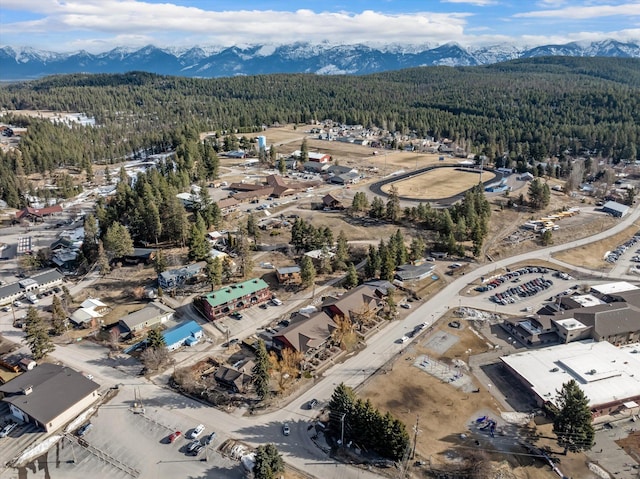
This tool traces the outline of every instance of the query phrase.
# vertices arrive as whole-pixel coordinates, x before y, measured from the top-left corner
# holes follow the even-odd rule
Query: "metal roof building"
[[[590,406],[594,414],[609,414],[624,408],[624,403],[640,400],[640,344],[636,343],[623,346],[618,348],[607,342],[581,341],[503,356],[501,360],[507,367],[534,395],[539,405],[550,402],[555,404],[557,393],[562,385],[574,379],[589,400]]]
[[[602,207],[603,211],[616,217],[622,217],[626,215],[629,211],[629,207],[625,205],[612,201],[607,201]]]
[[[184,345],[188,345],[190,346],[196,344],[204,334],[201,326],[196,321],[187,321],[167,330],[162,333],[165,340],[166,346],[169,351],[175,350]]]

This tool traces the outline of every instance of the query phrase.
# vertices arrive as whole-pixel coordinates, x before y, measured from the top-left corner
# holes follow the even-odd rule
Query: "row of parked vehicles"
[[[553,284],[552,280],[541,277],[542,278],[536,278],[525,283],[509,288],[503,292],[494,295],[489,299],[496,303],[504,305],[515,303],[518,298],[523,298],[535,295],[551,287]]]
[[[615,263],[619,259],[621,255],[625,253],[627,249],[635,245],[640,239],[640,235],[634,235],[634,236],[621,245],[620,245],[614,250],[608,253],[605,260],[610,263]]]
[[[196,456],[202,452],[206,446],[210,445],[214,440],[216,436],[216,432],[211,432],[202,439],[198,439],[204,431],[206,427],[202,424],[198,424],[187,436],[191,441],[186,447],[186,454]],[[168,437],[168,443],[173,443],[182,436],[182,431],[176,431]]]
[[[516,282],[520,282],[520,277],[526,274],[548,274],[549,270],[546,268],[533,266],[535,267],[527,267],[512,271],[508,271],[503,275],[494,278],[485,285],[476,287],[475,290],[481,292],[489,291],[494,289],[509,281]]]

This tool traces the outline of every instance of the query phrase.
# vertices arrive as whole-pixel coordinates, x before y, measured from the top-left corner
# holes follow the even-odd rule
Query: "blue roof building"
[[[186,345],[191,346],[197,344],[204,334],[202,327],[196,322],[196,321],[190,320],[192,321],[187,321],[167,330],[162,333],[165,340],[166,346],[169,351],[172,351]]]

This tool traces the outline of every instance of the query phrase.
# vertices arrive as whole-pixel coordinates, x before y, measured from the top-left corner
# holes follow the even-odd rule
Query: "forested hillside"
[[[30,126],[21,146],[21,155],[3,154],[0,158],[0,189],[5,191],[15,172],[24,173],[50,171],[61,165],[76,165],[86,169],[90,163],[111,161],[144,148],[157,151],[183,144],[185,137],[197,138],[197,132],[214,130],[247,133],[257,131],[262,124],[304,122],[329,118],[344,123],[371,125],[406,133],[413,130],[419,135],[449,138],[467,145],[472,152],[483,153],[492,159],[508,154],[514,161],[542,160],[551,154],[563,158],[565,152],[590,151],[593,156],[621,160],[638,158],[637,145],[640,141],[640,59],[549,57],[515,61],[483,67],[428,67],[364,76],[271,75],[214,79],[167,77],[137,72],[120,75],[67,75],[0,87],[0,106],[4,109],[45,109],[83,112],[96,118],[98,128],[58,126],[36,119],[11,119],[14,123]]]

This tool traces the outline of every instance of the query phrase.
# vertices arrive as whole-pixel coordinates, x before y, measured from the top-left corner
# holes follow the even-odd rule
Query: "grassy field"
[[[382,189],[384,192],[388,193],[393,185],[397,188],[401,196],[416,199],[438,199],[447,198],[463,192],[478,184],[480,177],[477,171],[466,170],[455,168],[438,168],[415,177],[385,185]],[[482,177],[482,181],[489,181],[496,177],[495,173],[484,171]]]

